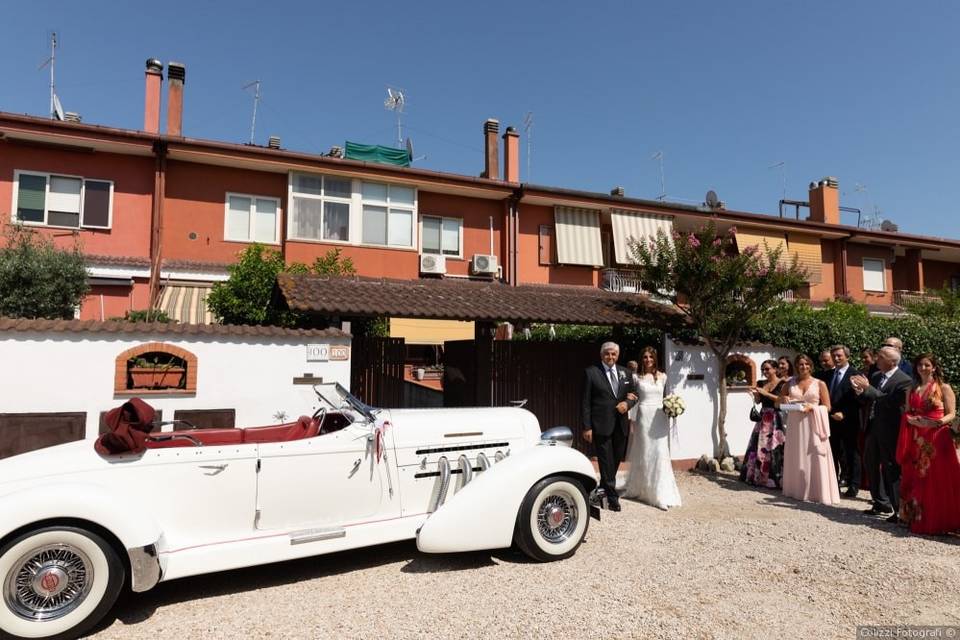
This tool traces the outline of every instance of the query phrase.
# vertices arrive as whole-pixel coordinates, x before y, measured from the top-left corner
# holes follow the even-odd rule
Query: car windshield
[[[314,389],[319,399],[326,403],[331,409],[335,410],[352,409],[363,416],[369,421],[374,421],[376,414],[381,410],[367,405],[354,396],[339,383],[315,384]]]

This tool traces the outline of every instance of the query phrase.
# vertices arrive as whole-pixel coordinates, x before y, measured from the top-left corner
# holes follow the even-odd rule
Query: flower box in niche
[[[138,356],[129,358],[127,362],[127,389],[141,389],[156,390],[171,389],[176,390],[185,388],[187,368],[187,363],[181,358],[169,353],[159,351],[145,353]]]
[[[725,379],[728,388],[749,388],[756,384],[756,366],[752,359],[739,353],[728,356],[724,372]]]

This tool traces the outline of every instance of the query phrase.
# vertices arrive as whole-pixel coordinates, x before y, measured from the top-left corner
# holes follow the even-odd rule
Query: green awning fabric
[[[345,144],[345,157],[346,159],[389,164],[400,166],[410,166],[410,156],[406,149],[399,149],[377,145],[366,145],[347,141]]]

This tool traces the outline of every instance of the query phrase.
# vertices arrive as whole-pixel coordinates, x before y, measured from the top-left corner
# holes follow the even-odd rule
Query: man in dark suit
[[[895,455],[901,420],[906,400],[912,386],[912,379],[899,369],[900,353],[896,348],[885,346],[878,351],[877,360],[878,370],[869,384],[864,376],[856,375],[851,378],[851,385],[862,401],[872,401],[871,413],[867,423],[865,451],[865,462],[870,480],[870,489],[873,505],[866,513],[870,515],[892,514],[887,518],[887,522],[898,523],[900,471]]]
[[[831,355],[834,365],[832,375],[824,381],[829,391],[831,401],[830,426],[831,430],[830,442],[838,477],[847,482],[846,497],[855,498],[858,494],[861,475],[862,471],[857,443],[860,421],[860,405],[859,400],[850,383],[850,378],[861,373],[849,364],[850,351],[845,345],[836,345],[831,348]]]
[[[608,508],[613,511],[620,511],[619,497],[616,488],[616,476],[617,470],[625,455],[629,429],[628,411],[636,402],[636,391],[631,373],[625,368],[618,365],[619,347],[615,342],[605,342],[601,348],[601,362],[586,368],[583,385],[582,408],[583,436],[585,441],[594,443],[601,478],[600,487],[604,490]]]
[[[832,356],[832,349],[824,349],[820,354],[818,359],[820,368],[814,375],[815,378],[823,381],[828,385],[833,375],[833,371],[835,367]]]

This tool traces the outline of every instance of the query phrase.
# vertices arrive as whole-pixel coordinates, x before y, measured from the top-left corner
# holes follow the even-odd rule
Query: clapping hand
[[[856,374],[858,375],[851,376],[850,379],[851,386],[857,395],[862,394],[865,388],[869,386],[869,381],[866,377],[861,374]]]

